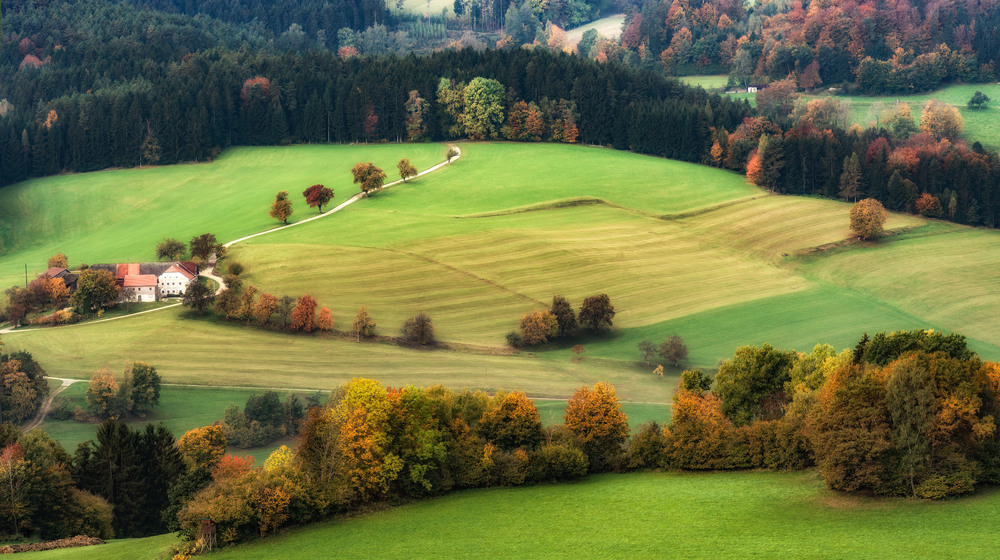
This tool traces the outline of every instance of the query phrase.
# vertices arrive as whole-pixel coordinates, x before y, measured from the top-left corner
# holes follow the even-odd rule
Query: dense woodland
[[[769,0],[747,3],[731,0],[648,0],[627,19],[620,44],[601,43],[591,55],[620,60],[677,74],[729,73],[737,85],[759,85],[793,76],[803,88],[856,86],[863,92],[874,94],[926,91],[948,81],[985,81],[995,79],[1000,51],[1000,12],[995,3],[975,0],[946,1],[934,0],[883,0],[864,2],[853,0]]]

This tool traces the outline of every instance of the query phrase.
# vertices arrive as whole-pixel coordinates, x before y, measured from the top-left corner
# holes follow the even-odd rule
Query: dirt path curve
[[[237,243],[261,236],[308,223],[326,217],[339,211],[363,197],[363,193],[358,193],[334,208],[324,213],[290,224],[274,228],[246,236],[227,242],[223,246],[228,248]],[[213,252],[208,262],[210,266],[199,272],[199,276],[214,280],[218,285],[216,296],[225,289],[225,284],[223,279],[215,273],[217,258]],[[126,318],[180,306],[181,302],[175,304],[141,312],[107,319],[102,319],[58,327],[63,328],[87,325]],[[454,157],[431,167],[417,174],[414,178],[428,174],[438,170],[461,157],[461,149],[456,145],[448,144],[458,152]],[[399,180],[383,185],[383,189],[402,184],[404,180]],[[19,332],[12,327],[0,330],[0,334]]]
[[[74,379],[46,377],[49,379],[54,379],[62,381],[61,386],[57,388],[52,392],[31,421],[22,427],[23,432],[27,432],[40,426],[44,420],[47,414],[50,410],[55,397],[65,389],[74,383],[83,381]]]

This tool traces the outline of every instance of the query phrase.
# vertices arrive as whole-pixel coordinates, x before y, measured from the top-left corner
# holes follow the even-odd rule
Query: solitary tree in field
[[[888,215],[882,204],[878,201],[871,198],[867,198],[855,203],[850,214],[850,228],[864,240],[871,240],[881,237],[884,233],[883,227]]]
[[[416,176],[418,172],[416,168],[410,163],[409,159],[405,158],[398,161],[397,167],[401,178],[405,183],[408,178]]]
[[[293,212],[292,204],[288,197],[287,191],[280,191],[276,196],[269,213],[270,217],[287,224],[289,218]]]
[[[328,203],[334,196],[334,191],[320,184],[316,184],[311,186],[304,191],[303,190],[303,195],[306,199],[307,203],[310,207],[318,207],[319,212],[322,213],[322,206]]]
[[[355,165],[352,169],[355,184],[359,184],[361,192],[368,197],[373,191],[377,191],[382,189],[386,176],[385,172],[370,162],[362,162]]]
[[[985,107],[990,100],[991,99],[980,91],[976,91],[968,103],[969,109],[981,109]]]
[[[408,344],[425,346],[434,345],[435,343],[434,327],[429,316],[422,312],[417,315],[409,318],[403,323],[401,330],[401,337]]]
[[[180,260],[187,248],[183,243],[176,239],[172,238],[165,238],[161,243],[157,244],[156,251],[157,259],[166,259],[174,261]]]

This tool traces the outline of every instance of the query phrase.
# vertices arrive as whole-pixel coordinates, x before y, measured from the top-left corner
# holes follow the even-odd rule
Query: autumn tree
[[[370,338],[374,336],[376,331],[376,323],[367,310],[366,306],[362,305],[353,321],[353,329],[356,335],[356,339],[359,343],[362,338]]]
[[[206,233],[192,238],[189,244],[190,253],[193,258],[196,257],[204,261],[209,259],[212,254],[218,252],[221,246],[218,242],[215,235],[210,233]]]
[[[48,259],[47,264],[49,268],[68,268],[68,260],[65,254],[61,253],[56,254]]]
[[[759,111],[770,119],[776,121],[783,119],[790,114],[794,104],[794,98],[797,87],[793,78],[788,78],[774,82],[759,90],[756,96],[756,101]]]
[[[367,197],[373,192],[381,190],[383,186],[386,176],[385,172],[370,162],[365,162],[361,163],[357,163],[352,169],[355,184],[359,184],[361,192]]]
[[[524,344],[531,346],[545,343],[551,338],[555,338],[559,333],[559,327],[556,318],[547,310],[539,311],[535,310],[525,314],[522,318],[520,324],[520,331],[522,340]]]
[[[187,246],[177,239],[171,238],[166,238],[156,246],[156,253],[157,259],[165,259],[173,261],[179,261],[187,250]]]
[[[408,318],[403,324],[400,331],[401,337],[405,343],[413,345],[430,346],[435,344],[434,328],[429,316],[422,311],[415,316]]]
[[[929,133],[937,139],[946,138],[952,140],[960,135],[964,126],[964,122],[957,108],[938,99],[930,99],[924,105],[921,115],[920,131]]]
[[[539,414],[533,402],[522,392],[505,393],[500,392],[490,400],[477,427],[479,434],[488,441],[505,450],[511,450],[521,447],[534,449],[542,440],[542,427]]]
[[[408,178],[416,176],[418,172],[415,166],[414,167],[406,157],[398,162],[397,167],[401,178],[405,183]]]
[[[328,307],[322,307],[320,310],[317,321],[317,326],[319,330],[326,332],[331,331],[334,326],[334,322],[331,311]]]
[[[297,303],[291,314],[291,322],[290,326],[291,330],[296,331],[300,330],[307,333],[312,331],[316,326],[316,311],[317,303],[310,295],[304,295],[299,298]]]
[[[272,205],[269,212],[269,216],[274,219],[286,224],[288,223],[288,219],[293,213],[292,203],[289,199],[288,192],[283,190],[283,191],[278,192]]]
[[[71,297],[71,303],[80,313],[86,313],[99,308],[104,308],[112,305],[117,301],[120,291],[111,272],[106,270],[86,269],[80,275],[77,282],[77,288]]]
[[[659,347],[659,355],[665,360],[671,363],[677,368],[680,362],[686,359],[688,355],[688,349],[679,335],[672,335]]]
[[[309,207],[318,207],[319,212],[322,213],[322,206],[328,203],[334,196],[334,191],[320,184],[316,184],[307,188],[303,193]],[[272,205],[272,212],[275,210]]]
[[[86,400],[89,412],[100,419],[115,419],[122,415],[122,402],[119,385],[110,371],[106,367],[93,373],[89,383],[86,395]]]
[[[915,201],[915,208],[921,215],[938,218],[942,216],[942,206],[940,200],[935,196],[925,192]]]
[[[585,386],[579,388],[568,401],[564,417],[565,425],[576,437],[590,461],[590,471],[601,472],[613,468],[621,454],[629,433],[628,418],[621,409],[613,385],[598,381],[592,390]]]
[[[210,472],[219,462],[225,454],[227,443],[221,426],[215,425],[191,429],[180,437],[177,442],[177,447],[185,461],[194,468],[200,468]]]
[[[857,202],[852,207],[850,215],[850,227],[862,240],[871,240],[876,239],[884,235],[883,227],[888,217],[888,213],[880,202],[872,198],[868,198]]]
[[[605,332],[609,330],[613,324],[613,319],[615,315],[615,310],[607,293],[593,296],[588,297],[583,301],[579,315],[579,322],[592,333],[597,334]]]
[[[272,294],[264,292],[260,296],[255,305],[252,313],[253,319],[257,324],[262,326],[267,324],[277,309],[279,302],[277,297]]]
[[[69,289],[62,278],[45,278],[44,285],[45,292],[50,302],[57,307],[62,305],[69,300],[70,293]]]
[[[578,328],[576,314],[568,300],[564,297],[560,295],[553,295],[552,304],[548,312],[555,317],[559,327],[558,337],[563,338],[567,338],[573,336]]]
[[[22,369],[22,361],[15,359],[9,359],[0,364],[0,378],[3,384],[3,420],[17,423],[22,421],[32,414],[38,406],[38,393],[33,382]]]

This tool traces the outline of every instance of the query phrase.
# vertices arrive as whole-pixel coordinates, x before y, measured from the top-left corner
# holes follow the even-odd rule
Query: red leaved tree
[[[291,322],[290,326],[291,330],[299,330],[309,333],[317,327],[316,312],[317,302],[309,295],[304,295],[299,298],[296,306],[293,310],[291,316]]]
[[[334,191],[321,184],[317,184],[309,187],[302,193],[310,207],[318,207],[318,209],[322,214],[322,206],[328,203],[334,196]]]

